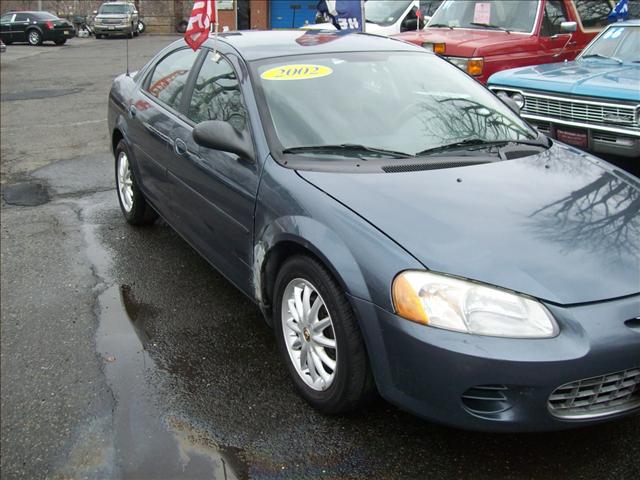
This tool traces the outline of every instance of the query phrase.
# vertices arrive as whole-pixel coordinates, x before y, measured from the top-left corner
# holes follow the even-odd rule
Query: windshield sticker
[[[294,65],[286,65],[270,69],[261,74],[261,78],[267,80],[303,80],[319,78],[333,74],[333,69],[329,67],[320,65],[300,64],[296,64]]]
[[[474,17],[474,23],[485,24],[490,24],[491,8],[491,4],[487,2],[483,2],[475,4]]]

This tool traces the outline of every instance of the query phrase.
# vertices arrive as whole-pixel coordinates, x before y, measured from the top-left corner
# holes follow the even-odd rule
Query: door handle
[[[174,145],[174,150],[176,154],[181,156],[186,154],[188,150],[187,147],[186,143],[181,139],[177,137],[173,143]]]
[[[131,118],[132,118],[136,117],[137,113],[137,109],[133,105],[129,107],[129,114]]]

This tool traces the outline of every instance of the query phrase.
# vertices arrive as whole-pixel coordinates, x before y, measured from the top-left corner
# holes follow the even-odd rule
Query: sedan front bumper
[[[499,431],[539,431],[563,429],[601,422],[613,418],[639,412],[640,385],[633,383],[629,402],[621,408],[612,408],[603,415],[601,410],[574,418],[559,417],[550,398],[559,387],[579,380],[628,371],[634,382],[640,382],[640,377],[634,375],[640,364],[640,295],[623,299],[567,308],[548,306],[560,326],[560,335],[550,339],[513,339],[472,335],[428,327],[405,320],[370,303],[351,297],[351,301],[360,319],[377,385],[381,395],[391,402],[426,419],[467,429]]]

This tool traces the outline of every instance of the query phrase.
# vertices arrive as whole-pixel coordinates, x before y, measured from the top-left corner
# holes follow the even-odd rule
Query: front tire
[[[373,380],[362,336],[350,305],[343,291],[327,270],[316,259],[298,254],[286,261],[277,275],[275,286],[273,321],[277,343],[290,375],[299,393],[314,407],[324,413],[334,414],[353,410],[371,396],[374,390]]]
[[[116,159],[115,166],[117,194],[121,210],[127,222],[133,225],[142,225],[154,223],[158,215],[147,202],[139,188],[131,166],[131,159],[125,141],[121,140],[116,149],[115,155]]]
[[[43,41],[42,35],[38,30],[32,29],[27,32],[27,36],[28,42],[31,46],[37,46],[42,45]]]
[[[102,34],[100,34],[96,33],[95,36],[96,39],[102,39]]]

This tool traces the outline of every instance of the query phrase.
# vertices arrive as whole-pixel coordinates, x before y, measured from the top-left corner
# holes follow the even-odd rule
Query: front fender
[[[261,275],[271,252],[283,242],[293,242],[316,255],[331,272],[348,295],[373,303],[392,312],[391,284],[398,272],[407,269],[423,269],[422,265],[389,237],[347,207],[304,179],[294,170],[279,165],[269,156],[266,161],[260,185],[255,220],[254,263],[254,284],[257,300],[263,304]]]

